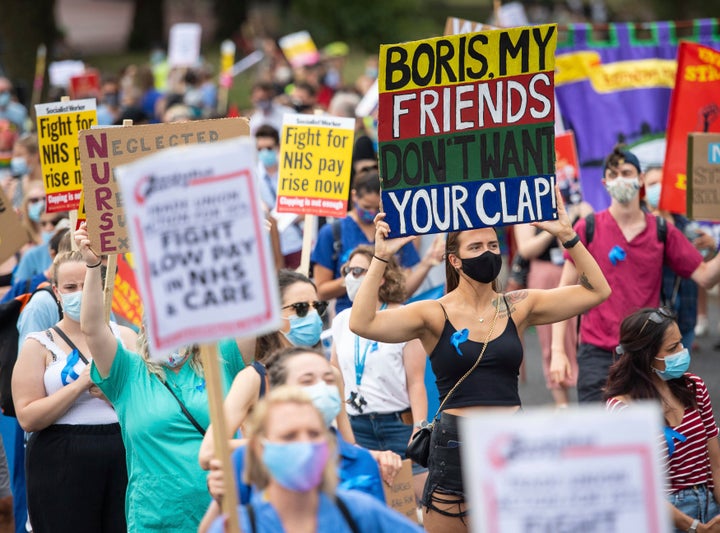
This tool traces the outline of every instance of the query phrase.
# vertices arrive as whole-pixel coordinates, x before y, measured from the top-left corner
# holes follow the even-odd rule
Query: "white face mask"
[[[624,177],[618,177],[614,179],[606,181],[605,187],[610,196],[622,204],[627,204],[637,195],[640,188],[639,181],[637,177],[628,178]]]
[[[365,275],[358,278],[355,278],[351,271],[345,277],[345,284],[346,290],[348,297],[351,301],[354,301],[356,295],[364,279]]]

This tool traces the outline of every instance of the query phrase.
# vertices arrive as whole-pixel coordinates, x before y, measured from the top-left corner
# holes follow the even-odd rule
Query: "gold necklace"
[[[478,318],[478,320],[480,323],[484,323],[485,319],[482,316]],[[492,306],[495,299],[494,297],[491,301],[491,304]],[[486,305],[483,309],[483,312],[487,307]]]

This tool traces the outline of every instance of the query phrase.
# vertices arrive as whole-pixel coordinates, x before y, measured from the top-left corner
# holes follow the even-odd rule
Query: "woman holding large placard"
[[[610,294],[610,288],[596,262],[580,242],[571,225],[560,194],[557,190],[558,216],[557,220],[535,223],[538,227],[555,235],[569,252],[580,273],[580,284],[551,290],[524,290],[501,294],[496,280],[502,264],[497,235],[492,227],[449,233],[446,243],[447,294],[436,301],[420,301],[396,309],[377,310],[377,295],[388,258],[414,237],[387,240],[391,230],[380,213],[376,219],[375,254],[367,274],[355,298],[350,319],[350,329],[362,337],[388,343],[397,343],[419,338],[430,357],[442,402],[433,424],[427,461],[429,472],[423,496],[426,512],[424,524],[427,531],[467,531],[467,512],[460,460],[460,449],[463,445],[457,430],[460,418],[478,410],[517,412],[521,405],[518,389],[518,372],[524,354],[520,336],[528,326],[564,320],[583,312],[605,300]]]
[[[151,359],[145,335],[141,334],[136,354],[118,343],[103,320],[103,299],[99,268],[88,268],[84,284],[80,325],[88,346],[94,355],[90,376],[115,407],[127,453],[128,482],[126,502],[127,527],[129,531],[147,531],[158,530],[188,533],[195,532],[210,501],[206,486],[205,475],[197,463],[197,456],[204,432],[209,423],[208,397],[198,346],[189,346],[158,359]],[[88,265],[95,265],[99,260],[91,249],[92,244],[84,224],[74,235],[77,246]],[[221,365],[224,382],[228,387],[240,361],[223,360]]]
[[[687,371],[690,363],[690,352],[683,346],[681,333],[672,311],[666,308],[644,308],[623,319],[620,330],[620,343],[616,349],[617,359],[610,369],[605,392],[608,410],[617,411],[624,409],[637,400],[652,400],[659,401],[663,411],[665,425],[664,432],[668,485],[667,495],[671,505],[672,519],[677,532],[693,532],[720,531],[720,505],[720,445],[718,439],[718,427],[714,419],[712,406],[706,385],[700,377]]]

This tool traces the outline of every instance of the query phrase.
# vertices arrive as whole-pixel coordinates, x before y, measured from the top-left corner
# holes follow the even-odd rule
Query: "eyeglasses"
[[[322,301],[304,302],[296,302],[283,307],[281,309],[293,308],[297,316],[301,318],[307,315],[311,304],[321,317],[325,312],[328,306],[329,305],[327,301]]]
[[[45,197],[29,197],[27,200],[28,204],[32,204],[40,202],[45,200]]]
[[[659,308],[651,312],[648,316],[640,330],[639,334],[641,334],[647,325],[649,321],[659,325],[665,322],[665,320],[675,320],[675,315],[673,311],[665,307],[659,307]]]
[[[346,276],[351,272],[354,278],[359,278],[365,274],[369,270],[367,268],[359,267],[351,267],[346,265],[341,268],[341,275]]]

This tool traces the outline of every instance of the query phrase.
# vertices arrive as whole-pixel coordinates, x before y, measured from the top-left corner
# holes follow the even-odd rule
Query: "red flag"
[[[115,281],[112,304],[112,310],[115,315],[123,318],[140,328],[143,314],[143,305],[138,292],[137,284],[133,270],[129,261],[129,254],[119,254],[117,264],[117,273]]]
[[[667,145],[663,173],[663,183],[659,207],[672,212],[684,214],[686,210],[686,189],[687,143],[688,134],[692,132],[720,132],[720,51],[704,46],[687,42],[681,42],[678,51],[678,64],[675,86],[671,96],[667,132]]]

